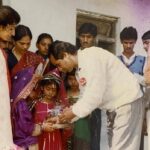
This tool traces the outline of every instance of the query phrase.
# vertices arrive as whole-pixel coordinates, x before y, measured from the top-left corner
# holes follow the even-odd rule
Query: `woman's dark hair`
[[[57,59],[62,59],[64,55],[64,52],[66,52],[73,55],[77,53],[77,48],[73,45],[67,42],[61,41],[57,41],[53,42],[54,43],[50,46],[50,50],[49,50],[56,60]]]
[[[18,24],[20,21],[20,16],[17,11],[12,8],[9,6],[0,6],[0,25],[5,26],[7,26],[8,24],[12,25],[10,24]]]
[[[29,36],[31,40],[32,38],[32,34],[30,28],[24,25],[18,25],[15,30],[15,32],[14,41],[18,41],[19,40],[25,36]]]
[[[132,39],[137,40],[138,34],[137,36],[137,31],[134,27],[130,26],[131,27],[126,27],[121,31],[120,35],[120,39],[121,41],[125,40],[129,40]]]
[[[46,33],[43,33],[39,35],[37,39],[36,44],[39,44],[41,40],[46,39],[44,38],[49,38],[52,42],[53,44],[53,39],[51,35]]]

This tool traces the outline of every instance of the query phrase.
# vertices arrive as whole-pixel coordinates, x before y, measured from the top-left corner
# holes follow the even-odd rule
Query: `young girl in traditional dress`
[[[50,73],[46,75],[45,75],[41,81],[40,83],[42,92],[42,96],[40,101],[36,103],[35,108],[35,123],[38,124],[44,124],[43,122],[48,118],[56,116],[60,113],[61,113],[63,106],[59,104],[63,104],[59,101],[58,96],[59,92],[59,88],[61,81],[59,76],[55,73]],[[59,127],[55,126],[52,124],[51,123],[51,128],[48,133],[44,131],[38,136],[38,140],[39,150],[64,150],[62,138],[62,129],[59,129]]]
[[[89,126],[88,117],[80,119],[74,123],[73,142],[73,150],[89,150],[90,148],[90,130]],[[66,78],[66,84],[68,99],[70,103],[70,105],[71,105],[77,101],[79,97],[79,85],[76,79],[75,74],[75,70],[71,71],[73,72],[67,73]]]

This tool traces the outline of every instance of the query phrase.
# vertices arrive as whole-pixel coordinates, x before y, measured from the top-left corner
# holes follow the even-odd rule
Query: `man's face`
[[[81,49],[88,48],[94,45],[95,39],[95,37],[89,33],[85,33],[87,34],[81,34],[79,37],[80,42],[81,46]]]
[[[12,38],[13,35],[14,37],[15,33],[15,29],[16,25],[14,24],[10,25],[4,26],[0,26],[0,38],[5,41],[10,41]]]
[[[150,47],[150,39],[146,39],[148,40],[143,40],[143,46],[146,52],[147,52]]]
[[[61,59],[55,59],[51,54],[50,59],[51,63],[57,67],[58,67],[59,71],[66,73],[67,72],[71,72],[73,69],[75,67],[71,58],[71,55],[67,53],[65,53],[64,57]]]
[[[123,46],[124,52],[128,53],[129,52],[133,52],[134,47],[136,42],[136,40],[132,39],[128,39],[130,40],[122,40],[122,42],[121,42]]]

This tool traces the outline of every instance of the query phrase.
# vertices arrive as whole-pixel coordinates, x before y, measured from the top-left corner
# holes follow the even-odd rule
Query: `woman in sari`
[[[36,143],[36,138],[31,136],[34,128],[34,123],[32,123],[32,115],[30,111],[29,112],[25,101],[27,97],[31,91],[34,86],[34,84],[30,84],[31,79],[32,80],[36,80],[37,82],[35,75],[34,75],[38,65],[44,62],[43,58],[32,52],[28,51],[31,42],[32,36],[32,34],[30,30],[27,26],[22,25],[18,25],[16,28],[16,36],[14,36],[14,41],[15,41],[13,50],[9,54],[8,58],[8,62],[11,73],[11,77],[12,87],[11,92],[12,112],[12,116],[13,126],[14,131],[13,135],[15,143],[23,147],[27,148],[28,146]],[[22,92],[24,92],[27,91],[26,97],[21,97]],[[28,88],[28,83],[30,86]],[[22,113],[19,113],[20,112],[21,109]],[[24,112],[28,112],[27,113],[23,113],[24,110]],[[28,134],[28,136],[24,136]],[[17,125],[20,124],[20,126]],[[19,104],[18,102],[19,99]],[[18,131],[23,131],[21,132]]]
[[[30,30],[27,26],[22,25],[18,25],[15,30],[16,34],[14,37],[14,42],[15,40],[14,47],[12,50],[13,51],[9,53],[8,58],[8,65],[10,70],[11,76],[12,87],[11,98],[12,99],[16,98],[17,94],[21,91],[24,86],[25,82],[21,82],[19,85],[18,89],[16,89],[16,85],[15,85],[17,82],[16,78],[17,79],[21,78],[20,77],[18,74],[23,70],[29,67],[33,67],[35,70],[38,65],[39,64],[44,62],[43,58],[32,52],[28,51],[28,49],[29,49],[32,37],[32,34]],[[15,92],[12,91],[16,90],[15,91]],[[13,94],[15,93],[16,95]]]
[[[16,83],[15,81],[14,84],[16,88],[13,88],[12,92],[12,96],[14,100],[12,104],[12,117],[13,131],[13,135],[14,143],[18,145],[26,150],[38,150],[37,138],[37,134],[38,135],[42,133],[42,131],[48,132],[50,127],[50,123],[46,122],[43,124],[34,123],[33,114],[34,106],[39,98],[40,96],[40,90],[37,85],[37,82],[40,80],[43,67],[42,67],[40,63],[36,69],[35,70],[34,66],[28,67],[24,69],[17,73]]]
[[[12,50],[12,51],[9,52],[8,57],[8,66],[12,77],[19,71],[29,66],[38,65],[39,63],[39,62],[43,61],[42,58],[42,57],[35,55],[33,52],[29,51],[28,50],[30,46],[32,38],[32,34],[30,28],[24,25],[18,25],[15,30],[14,42],[14,46]]]

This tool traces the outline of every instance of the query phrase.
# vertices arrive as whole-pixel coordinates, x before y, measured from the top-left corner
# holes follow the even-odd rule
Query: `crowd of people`
[[[144,150],[144,135],[147,134],[150,141],[150,104],[149,100],[150,70],[150,30],[143,34],[142,39],[144,48],[147,53],[147,57],[139,55],[134,51],[134,46],[138,38],[137,31],[133,26],[125,27],[120,33],[120,38],[123,48],[121,55],[117,56],[100,47],[96,47],[95,44],[97,33],[97,27],[92,23],[83,23],[80,27],[78,32],[79,36],[80,47],[78,48],[70,43],[58,40],[54,41],[52,36],[47,33],[42,33],[38,36],[36,44],[37,50],[34,52],[29,50],[32,39],[32,33],[29,27],[25,25],[19,24],[21,18],[17,11],[9,6],[0,6],[0,61],[1,65],[0,70],[0,93],[1,99],[0,104],[2,109],[0,115],[0,150],[100,150],[101,116],[101,111],[106,111],[107,117],[107,124],[108,144],[111,150]]]

